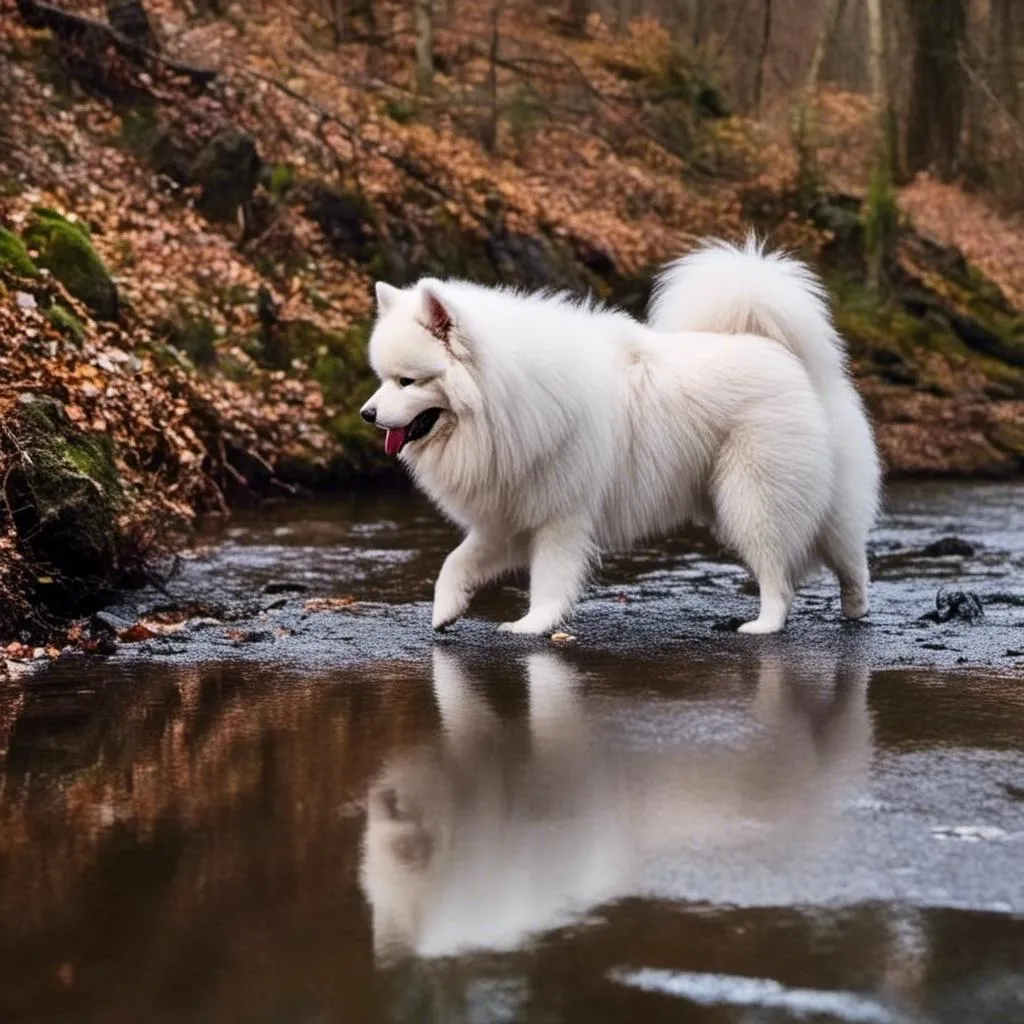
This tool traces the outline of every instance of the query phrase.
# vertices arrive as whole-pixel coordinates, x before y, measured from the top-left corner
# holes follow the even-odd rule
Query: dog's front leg
[[[542,634],[558,625],[572,608],[582,588],[595,551],[587,525],[581,521],[571,520],[547,525],[538,530],[532,541],[530,557],[530,607],[527,615],[517,621],[502,624],[499,628],[504,631],[522,634]]]
[[[458,619],[465,611],[473,595],[478,588],[506,572],[519,568],[526,563],[525,547],[515,538],[496,539],[477,530],[472,530],[461,543],[447,557],[436,582],[432,622],[434,629],[441,629]]]

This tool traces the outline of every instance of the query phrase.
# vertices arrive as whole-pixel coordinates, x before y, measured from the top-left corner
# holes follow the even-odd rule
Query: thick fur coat
[[[739,628],[746,633],[773,633],[784,627],[796,588],[807,573],[824,563],[839,577],[843,614],[856,619],[868,613],[866,540],[878,506],[879,468],[873,435],[847,369],[843,345],[833,325],[822,283],[804,263],[764,250],[752,239],[744,247],[712,242],[667,267],[657,284],[646,325],[621,312],[558,294],[525,294],[462,282],[425,279],[404,290],[378,284],[379,317],[370,341],[370,361],[382,384],[362,409],[364,417],[387,431],[385,449],[399,457],[442,511],[465,530],[465,538],[447,559],[437,580],[433,621],[438,629],[460,618],[477,588],[515,568],[530,570],[530,608],[522,618],[501,628],[519,633],[546,633],[568,615],[602,549],[620,549],[688,522],[705,522],[749,567],[760,587],[760,615]]]

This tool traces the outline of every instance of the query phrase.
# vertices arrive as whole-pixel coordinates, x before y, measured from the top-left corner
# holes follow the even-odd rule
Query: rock
[[[947,536],[928,545],[919,552],[921,557],[945,557],[952,556],[969,557],[974,555],[976,549],[972,545],[960,538],[953,536]]]
[[[17,439],[22,457],[10,475],[8,494],[16,528],[34,562],[50,567],[62,590],[87,584],[95,588],[98,581],[106,579],[118,559],[119,532],[118,521],[124,497],[110,437],[82,432],[71,423],[58,402],[38,399],[21,403],[7,425]]]
[[[101,634],[105,633],[116,635],[132,627],[132,622],[105,609],[94,614],[90,620],[90,631],[94,634]]]
[[[964,590],[949,590],[941,588],[936,597],[936,609],[921,617],[922,621],[942,623],[953,621],[972,623],[980,621],[984,616],[983,605],[978,595],[973,592]]]
[[[374,223],[374,214],[367,200],[356,192],[344,190],[318,182],[309,187],[305,208],[306,214],[319,225],[335,251],[340,255],[349,257],[361,262],[367,262],[372,255],[372,239],[369,229]]]
[[[214,221],[231,222],[237,219],[239,209],[248,202],[259,182],[262,164],[254,139],[247,133],[236,128],[228,128],[215,135],[197,155],[187,173],[188,180],[200,185],[202,190],[197,207],[205,216]]]
[[[116,285],[109,271],[94,248],[87,228],[79,222],[73,222],[53,210],[43,207],[35,207],[34,219],[24,234],[25,244],[38,252],[37,261],[40,267],[49,270],[71,295],[83,302],[99,319],[116,320],[118,315],[118,295]]]

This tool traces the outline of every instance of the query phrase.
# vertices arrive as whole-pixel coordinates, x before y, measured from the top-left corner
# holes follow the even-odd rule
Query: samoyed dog
[[[555,628],[570,612],[602,550],[619,550],[688,522],[706,523],[745,563],[759,583],[760,613],[739,631],[766,635],[783,629],[799,582],[823,563],[839,577],[842,613],[853,620],[868,614],[866,539],[878,509],[880,470],[872,432],[848,372],[842,341],[833,326],[823,285],[810,268],[789,256],[766,251],[752,236],[742,247],[713,240],[668,266],[657,281],[646,326],[625,313],[561,294],[527,294],[454,280],[423,279],[405,290],[377,283],[378,318],[368,346],[371,365],[382,383],[360,413],[386,432],[385,450],[405,463],[419,486],[466,534],[445,561],[436,583],[432,625],[439,630],[461,617],[476,589],[512,570],[530,569],[530,604],[526,615],[500,629],[537,635]]]

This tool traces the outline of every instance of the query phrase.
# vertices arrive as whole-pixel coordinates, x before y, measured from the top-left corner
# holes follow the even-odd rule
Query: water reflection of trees
[[[0,997],[4,1020],[33,1020],[49,1004],[94,1008],[76,1019],[143,1020],[158,991],[183,1009],[202,992],[203,1010],[217,1020],[243,1018],[247,1007],[264,1014],[277,994],[305,989],[344,998],[346,977],[369,1000],[364,980],[370,967],[365,913],[356,894],[359,803],[382,751],[416,738],[432,718],[420,669],[380,665],[371,672],[297,681],[229,666],[160,669],[150,666],[112,680],[66,679],[29,691],[11,728],[6,763],[0,763]],[[350,935],[346,957],[338,957],[338,939]],[[357,722],[369,731],[352,740]]]

